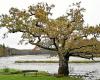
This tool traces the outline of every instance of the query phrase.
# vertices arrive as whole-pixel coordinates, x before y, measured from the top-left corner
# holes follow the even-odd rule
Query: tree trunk
[[[69,67],[68,66],[69,56],[62,56],[64,57],[59,56],[59,64],[58,75],[64,76],[68,76],[69,74]]]

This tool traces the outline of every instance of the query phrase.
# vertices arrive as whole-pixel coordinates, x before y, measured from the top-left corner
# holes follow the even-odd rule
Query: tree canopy
[[[23,38],[22,41],[26,40],[29,43],[33,45],[35,45],[42,48],[50,50],[55,51],[58,53],[59,59],[63,60],[66,57],[73,56],[77,56],[85,58],[92,58],[93,60],[93,54],[96,53],[100,53],[100,42],[98,39],[100,36],[100,25],[93,26],[85,25],[84,24],[84,18],[83,14],[85,10],[86,9],[82,8],[81,9],[80,2],[73,4],[73,8],[71,8],[67,13],[66,11],[66,15],[58,17],[59,18],[54,19],[50,18],[53,14],[52,15],[51,10],[56,6],[54,5],[49,5],[46,3],[38,3],[37,5],[33,5],[29,6],[27,10],[20,10],[16,8],[12,7],[9,11],[9,14],[5,14],[1,15],[0,20],[1,23],[0,24],[1,27],[5,27],[9,30],[9,34],[10,33],[22,32],[23,33],[22,38]],[[91,38],[88,37],[92,36],[91,37]],[[88,55],[90,56],[87,56]]]

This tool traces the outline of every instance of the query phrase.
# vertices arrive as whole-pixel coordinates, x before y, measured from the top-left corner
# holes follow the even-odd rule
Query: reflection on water
[[[15,63],[16,60],[58,60],[58,58],[56,57],[49,58],[49,55],[44,55],[46,56],[42,55],[27,55],[25,56],[20,56],[6,57],[1,57],[0,60],[0,68],[5,68],[5,67],[9,68],[20,69],[22,70],[27,69],[27,70],[31,69],[35,70],[46,71],[50,73],[57,73],[58,67],[59,66],[58,63]],[[93,78],[99,78],[100,80],[100,63],[86,63],[88,64],[84,63],[69,63],[70,73],[70,74],[85,75],[92,76],[92,79],[87,78],[87,80],[97,80]],[[70,60],[84,60],[81,58],[77,58],[71,57]],[[100,60],[100,58],[96,58],[95,60],[99,60],[98,59]]]

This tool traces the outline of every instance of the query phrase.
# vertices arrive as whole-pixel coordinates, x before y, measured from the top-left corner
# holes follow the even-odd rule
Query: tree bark
[[[69,74],[69,67],[68,66],[69,56],[61,56],[63,57],[59,56],[59,64],[58,75],[64,76],[68,76]]]

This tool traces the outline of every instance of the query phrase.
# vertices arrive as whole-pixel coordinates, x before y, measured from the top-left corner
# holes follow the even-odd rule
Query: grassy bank
[[[18,60],[20,61],[15,61],[15,63],[58,63],[58,61],[33,61],[35,60],[30,61]],[[84,60],[80,61],[69,61],[69,63],[95,63],[100,62],[100,60],[92,61],[87,61]]]
[[[43,75],[39,76],[24,76],[20,74],[16,74],[18,75],[0,75],[0,80],[83,80],[78,78],[72,77],[62,77],[58,78],[53,76],[47,76]]]
[[[27,73],[27,75],[22,74],[24,73],[10,74],[11,71],[12,72],[16,72],[17,71],[18,73],[19,70],[8,69],[10,70],[7,72],[4,71],[7,69],[0,69],[0,80],[81,80],[83,79],[72,77],[61,77],[48,74],[50,73],[42,72],[38,72],[37,74],[33,73]],[[7,74],[8,72],[9,74]],[[5,73],[5,74],[4,75],[4,73]]]
[[[33,61],[35,60],[30,61],[26,61],[22,60],[22,62],[20,59],[19,61],[15,61],[15,63],[58,63],[58,61]]]

